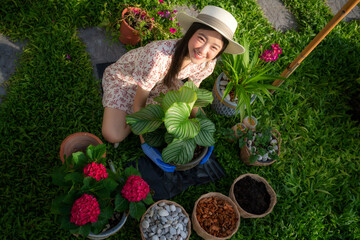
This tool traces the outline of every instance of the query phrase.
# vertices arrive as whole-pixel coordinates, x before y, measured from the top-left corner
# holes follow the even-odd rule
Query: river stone
[[[158,214],[160,215],[158,216],[164,217],[169,215],[169,212],[164,209],[163,209],[161,210],[160,210]]]
[[[142,222],[142,227],[145,229],[149,228],[149,222],[145,220]]]
[[[184,231],[180,233],[181,237],[184,239],[186,239],[188,235],[186,231],[185,233]]]
[[[170,210],[174,212],[175,210],[176,212],[176,207],[173,203],[171,206],[170,204]]]

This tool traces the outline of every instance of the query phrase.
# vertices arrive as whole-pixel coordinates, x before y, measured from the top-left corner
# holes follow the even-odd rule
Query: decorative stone
[[[152,238],[152,240],[159,240],[159,237],[156,235],[155,234]]]
[[[160,214],[158,215],[164,217],[169,215],[169,212],[164,209],[160,210],[158,214]]]
[[[175,210],[176,212],[176,206],[172,204],[171,206],[170,204],[170,210],[174,212]]]
[[[149,228],[149,222],[145,220],[142,222],[142,227],[146,229]]]

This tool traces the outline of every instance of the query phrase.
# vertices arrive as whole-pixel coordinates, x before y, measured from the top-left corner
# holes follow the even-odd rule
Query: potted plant
[[[277,160],[279,159],[281,142],[281,136],[279,132],[275,129],[267,128],[261,131],[255,131],[249,130],[246,132],[238,132],[238,142],[240,149],[240,155],[243,162],[248,165],[253,166],[264,166],[273,164]]]
[[[134,46],[144,38],[144,36],[149,35],[153,27],[153,22],[152,20],[145,10],[135,7],[126,7],[122,12],[120,23],[120,33],[119,40],[124,44],[129,44]]]
[[[213,90],[214,101],[211,107],[219,114],[230,116],[240,113],[241,122],[245,116],[245,111],[250,117],[252,112],[251,105],[256,96],[264,104],[264,97],[272,97],[268,89],[279,89],[271,85],[271,82],[276,79],[285,79],[275,75],[266,74],[276,67],[270,63],[277,60],[282,51],[278,44],[272,44],[272,50],[267,50],[260,52],[260,50],[256,48],[251,60],[249,51],[250,47],[249,41],[244,37],[241,44],[245,48],[245,52],[240,55],[222,54],[220,62],[219,61],[222,72],[218,77],[215,82]]]
[[[235,179],[230,189],[229,195],[231,199],[236,205],[239,211],[242,218],[257,218],[264,217],[270,213],[271,213],[277,201],[276,195],[274,190],[264,178],[256,174],[247,173],[242,175]]]
[[[150,104],[143,108],[139,111],[127,116],[126,121],[130,126],[133,133],[143,136],[146,143],[152,147],[164,147],[161,154],[162,162],[174,164],[178,166],[187,164],[193,159],[195,150],[199,146],[208,147],[213,146],[215,142],[213,135],[215,131],[215,126],[200,109],[197,113],[195,117],[191,119],[191,113],[194,107],[204,107],[213,101],[210,91],[196,87],[193,82],[188,81],[178,91],[170,91],[154,99],[160,104]],[[207,148],[203,151],[206,155]]]
[[[65,138],[61,144],[59,153],[62,163],[66,162],[65,161],[65,158],[69,157],[74,153],[80,151],[85,152],[88,146],[91,145],[96,146],[103,143],[98,137],[93,134],[86,132],[78,132],[70,135]],[[103,157],[107,157],[105,152]]]
[[[105,145],[101,144],[96,146],[91,145],[87,147],[86,153],[80,152],[73,153],[70,157],[66,158],[64,164],[58,168],[51,174],[53,183],[60,187],[61,193],[53,202],[51,212],[56,215],[56,219],[63,229],[67,229],[74,234],[78,234],[93,239],[104,239],[114,234],[121,229],[129,214],[138,220],[146,209],[143,203],[150,204],[153,202],[149,190],[149,186],[138,175],[140,174],[133,168],[127,168],[124,173],[125,177],[128,176],[126,183],[122,179],[122,174],[111,171],[106,167],[107,163],[104,157],[105,149]],[[107,225],[113,222],[113,226]]]
[[[192,222],[194,231],[201,237],[205,239],[219,240],[231,238],[237,231],[239,227],[240,223],[240,214],[236,205],[233,200],[226,196],[220,193],[215,192],[211,192],[201,196],[195,203],[193,210],[192,217]]]

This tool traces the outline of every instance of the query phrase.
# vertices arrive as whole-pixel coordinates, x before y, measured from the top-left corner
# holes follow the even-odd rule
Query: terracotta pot
[[[124,20],[122,20],[120,26],[120,35],[119,40],[124,44],[129,44],[135,46],[141,40],[139,34],[139,32],[133,28]],[[148,16],[146,12],[146,11],[139,8],[133,7],[127,7],[129,8],[125,8],[122,13],[122,19],[124,19],[125,14],[130,11],[134,10],[145,13],[147,17],[144,18],[147,18]],[[153,28],[153,23],[152,25],[151,23],[150,30]]]
[[[64,155],[67,157],[71,156],[71,154],[79,151],[86,152],[86,148],[90,145],[96,146],[103,143],[98,137],[90,133],[84,132],[79,132],[72,134],[65,138],[61,144],[59,155],[62,162],[63,164],[65,160]],[[106,156],[106,152],[103,156],[104,157]]]
[[[250,151],[246,144],[240,150],[240,157],[245,164],[249,166],[267,166],[272,164],[277,161],[276,160],[276,159],[270,162],[260,162],[256,161],[253,163],[251,163],[249,159],[250,157]],[[272,131],[273,138],[274,137],[278,142],[278,146],[277,155],[280,156],[280,150],[282,139],[281,140],[281,135],[276,129]]]
[[[239,211],[242,218],[259,218],[264,217],[270,213],[271,213],[277,201],[277,198],[274,190],[264,178],[256,174],[247,173],[249,174],[244,174],[235,179],[230,189],[229,196],[230,197],[237,207]],[[257,181],[260,182],[264,183],[265,186],[267,191],[270,196],[270,201],[268,209],[262,214],[256,214],[250,213],[245,210],[240,206],[235,197],[234,192],[234,187],[237,182],[241,179],[246,177],[248,176]]]
[[[200,197],[195,203],[192,214],[192,222],[194,231],[201,237],[208,240],[222,240],[231,238],[237,231],[239,227],[240,223],[240,214],[238,210],[237,205],[228,197],[220,193],[215,192],[211,192],[200,196]],[[237,221],[236,222],[235,227],[229,235],[225,237],[217,237],[210,234],[202,228],[197,218],[197,210],[198,204],[201,200],[207,198],[211,198],[209,197],[214,197],[219,198],[229,204],[233,209],[236,216]]]
[[[161,200],[152,204],[143,215],[140,221],[139,227],[140,225],[141,238],[142,240],[146,240],[144,236],[143,230],[142,227],[142,223],[146,214],[155,206],[163,202],[167,204],[167,205],[171,205],[172,204],[181,209],[183,214],[189,219],[187,226],[188,235],[186,239],[187,240],[190,238],[191,232],[191,223],[190,218],[188,214],[182,206],[175,202],[167,200]]]

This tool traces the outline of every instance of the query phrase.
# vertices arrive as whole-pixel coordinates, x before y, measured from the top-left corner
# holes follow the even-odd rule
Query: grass
[[[283,139],[280,160],[269,167],[249,167],[240,162],[238,147],[225,141],[220,132],[216,132],[215,152],[227,175],[219,181],[202,186],[192,187],[172,199],[182,205],[190,214],[197,198],[211,190],[227,195],[233,180],[242,173],[255,173],[267,179],[276,192],[278,201],[272,213],[262,219],[241,219],[240,228],[232,239],[360,239],[360,233],[360,185],[359,181],[360,163],[360,123],[351,118],[349,101],[359,93],[360,61],[360,20],[349,23],[340,22],[281,87],[288,92],[276,92],[271,101],[267,100],[265,106],[256,101],[253,108],[260,125],[273,126],[279,130]],[[8,82],[7,95],[0,106],[0,156],[1,162],[0,198],[1,202],[0,235],[4,239],[66,239],[75,238],[55,224],[54,216],[50,214],[50,205],[59,190],[51,184],[49,173],[61,164],[58,155],[61,141],[71,133],[83,131],[90,132],[104,140],[101,135],[102,107],[98,80],[94,78],[90,60],[84,45],[76,34],[79,28],[99,25],[108,13],[118,11],[118,1],[79,1],[73,0],[31,1],[5,0],[0,6],[0,33],[14,39],[27,40],[27,45],[18,62],[17,69]],[[197,1],[192,2],[199,8],[212,4],[223,7],[233,13],[239,22],[237,37],[248,31],[254,40],[264,45],[278,42],[284,50],[277,69],[279,73],[299,54],[333,16],[323,1],[311,0],[284,0],[285,5],[295,16],[299,24],[299,31],[276,32],[265,18],[255,1]],[[132,135],[115,150],[107,143],[108,155],[120,171],[124,164],[137,159],[142,155],[137,137]],[[140,234],[137,222],[129,219],[122,230],[110,239],[140,239]],[[216,125],[217,129],[233,126],[238,119],[219,116],[208,106],[206,112]],[[220,70],[216,71],[202,86],[210,90]],[[154,3],[149,0],[138,0],[137,3],[148,6]],[[172,4],[187,5],[186,1],[178,0]],[[200,239],[193,231],[191,239]],[[66,54],[70,54],[71,60],[65,60]]]

